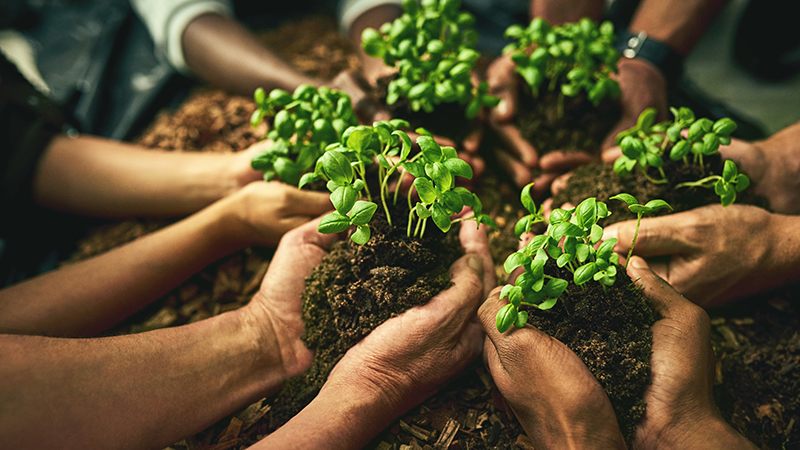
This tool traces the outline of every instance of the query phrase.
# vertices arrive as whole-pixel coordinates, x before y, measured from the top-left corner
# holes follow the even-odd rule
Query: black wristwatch
[[[659,69],[666,79],[668,84],[672,85],[679,80],[683,73],[684,58],[668,45],[662,42],[649,37],[645,32],[633,33],[625,31],[619,34],[617,38],[617,48],[620,52],[622,58],[631,59],[642,59],[648,61]]]

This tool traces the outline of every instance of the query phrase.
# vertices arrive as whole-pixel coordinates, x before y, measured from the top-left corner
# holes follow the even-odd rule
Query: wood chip
[[[401,420],[399,424],[401,429],[406,432],[410,434],[416,438],[421,440],[426,443],[430,438],[432,434],[431,432],[415,425],[406,423],[406,422]]]
[[[438,439],[434,444],[434,447],[438,449],[448,449],[453,441],[460,428],[460,426],[456,421],[451,418],[447,422],[441,432]]]

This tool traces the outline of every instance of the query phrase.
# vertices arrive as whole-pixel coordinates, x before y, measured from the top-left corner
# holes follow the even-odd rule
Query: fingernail
[[[483,263],[480,257],[474,255],[470,255],[467,260],[467,265],[473,270],[478,273],[482,274],[483,270]]]
[[[646,261],[642,258],[638,256],[632,256],[630,262],[631,267],[635,268],[636,269],[647,269],[648,267]]]

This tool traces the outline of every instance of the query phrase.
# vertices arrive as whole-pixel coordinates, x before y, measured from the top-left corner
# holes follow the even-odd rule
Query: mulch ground
[[[799,401],[800,395],[800,323],[795,292],[787,291],[731,310],[712,314],[715,348],[718,354],[717,389],[722,411],[734,426],[764,448],[800,447]],[[370,447],[379,449],[486,448],[533,448],[504,404],[479,361],[439,393],[398,420],[379,435]],[[195,322],[245,305],[256,291],[270,261],[271,250],[250,248],[216,262],[197,274],[167,295],[114,330],[114,334],[134,333]],[[176,111],[162,113],[136,142],[154,148],[225,152],[241,150],[258,141],[261,134],[250,128],[249,117],[255,107],[249,99],[231,96],[219,91],[199,90]],[[356,67],[358,62],[348,42],[337,33],[334,23],[328,19],[311,17],[266,33],[262,39],[296,67],[310,74],[331,78],[343,69]],[[501,229],[491,232],[491,248],[500,282],[506,278],[501,266],[506,255],[517,248],[512,229],[516,218],[521,215],[515,189],[506,183],[507,177],[490,168],[481,181],[479,193]],[[259,425],[270,410],[269,400],[262,399],[200,433],[173,445],[175,449],[226,449],[243,448],[259,439]],[[165,226],[169,222],[136,220],[107,224],[90,231],[80,242],[70,261],[78,261],[106,251]]]

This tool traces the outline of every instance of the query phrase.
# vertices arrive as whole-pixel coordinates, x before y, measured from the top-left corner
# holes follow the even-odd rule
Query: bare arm
[[[639,7],[633,19],[629,28],[631,32],[637,32],[644,31],[651,37],[667,44],[680,53],[684,55],[688,54],[705,31],[710,23],[725,4],[725,0],[683,0],[666,2],[659,0],[644,0]]]
[[[116,218],[138,216],[176,216],[191,213],[234,191],[243,185],[260,178],[259,174],[251,169],[249,163],[252,152],[233,154],[185,153],[146,149],[135,145],[89,136],[74,138],[59,136],[53,140],[41,159],[34,180],[33,188],[35,201],[43,206],[58,210],[98,217]]]
[[[126,245],[94,258],[68,266],[0,291],[0,332],[57,336],[92,336],[107,329],[166,293],[188,277],[219,257],[252,244],[274,245],[285,232],[315,217],[331,207],[326,194],[300,191],[285,184],[257,182],[190,217]]]
[[[207,82],[234,93],[250,96],[257,87],[263,87],[268,90],[276,88],[292,90],[301,84],[320,85],[322,81],[307,76],[292,68],[273,52],[259,43],[255,36],[234,19],[216,14],[204,14],[192,21],[183,33],[182,42],[185,59],[192,72]]]
[[[531,0],[530,5],[530,11],[531,17],[540,17],[553,24],[559,24],[578,21],[580,19],[586,17],[598,20],[601,18],[605,6],[604,1],[600,0]]]

